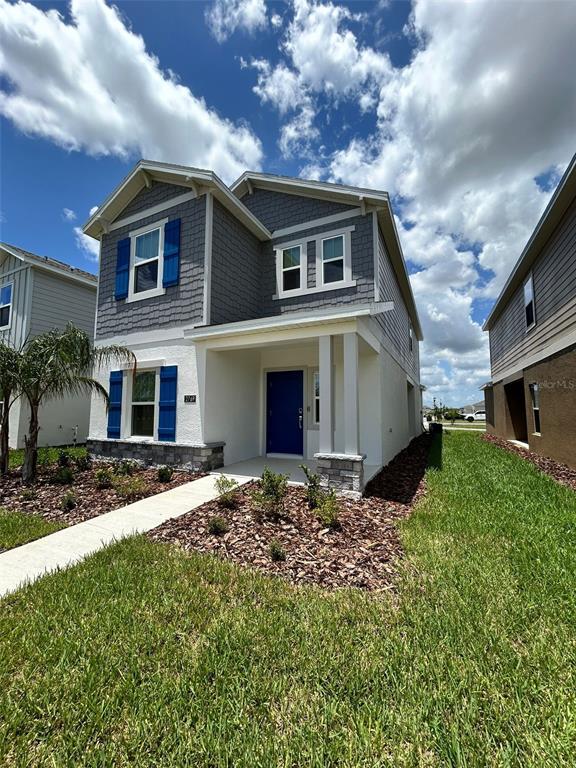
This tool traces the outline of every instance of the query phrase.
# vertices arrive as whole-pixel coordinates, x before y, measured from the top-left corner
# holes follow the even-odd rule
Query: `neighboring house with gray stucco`
[[[39,256],[12,245],[0,243],[0,340],[20,350],[27,340],[52,329],[62,329],[70,322],[84,331],[93,339],[96,308],[97,277],[53,259]],[[40,410],[39,446],[66,445],[74,441],[85,442],[88,432],[90,405],[90,399],[88,395],[48,401]],[[10,448],[23,447],[30,411],[22,397],[10,409]]]
[[[421,393],[419,375],[420,326],[388,196],[385,192],[248,172],[229,188],[213,172],[142,160],[98,209],[83,230],[102,243],[95,344],[121,343],[133,350],[138,361],[136,373],[129,368],[104,372],[101,382],[110,389],[110,409],[93,400],[89,445],[96,455],[131,456],[158,463],[228,466],[258,457],[309,461],[332,486],[356,492],[421,431]]]

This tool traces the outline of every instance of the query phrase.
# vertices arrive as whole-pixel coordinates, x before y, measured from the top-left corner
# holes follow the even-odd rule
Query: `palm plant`
[[[20,351],[2,341],[0,345],[0,400],[1,406],[0,429],[0,475],[4,475],[8,472],[9,460],[9,416],[11,407],[20,396],[19,375],[22,356]]]
[[[53,330],[37,336],[26,344],[22,356],[19,377],[20,387],[29,404],[30,414],[28,432],[25,438],[25,453],[21,480],[26,484],[33,483],[37,476],[38,435],[40,427],[39,418],[40,407],[46,400],[97,392],[108,403],[108,392],[93,376],[93,370],[113,362],[135,364],[135,358],[132,352],[125,347],[116,345],[94,347],[86,333],[70,324],[63,330]]]

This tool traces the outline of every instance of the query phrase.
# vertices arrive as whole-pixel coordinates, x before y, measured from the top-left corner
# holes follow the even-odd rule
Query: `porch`
[[[228,465],[212,471],[211,474],[231,476],[249,479],[259,479],[266,467],[275,473],[287,475],[289,484],[302,486],[305,482],[305,476],[299,465],[304,464],[313,472],[318,473],[317,459],[303,459],[275,458],[260,456]],[[373,465],[364,465],[364,480],[365,484],[377,474],[381,467]]]
[[[269,318],[269,327],[247,329],[244,324],[195,330],[191,335],[196,346],[199,398],[204,443],[225,442],[223,473],[259,478],[265,466],[289,476],[291,483],[303,483],[305,478],[299,467],[303,462],[320,475],[323,483],[339,490],[359,494],[367,481],[382,465],[382,428],[381,424],[382,390],[378,342],[362,319],[348,315],[343,319],[317,322],[312,318],[300,318],[296,327],[293,318]]]

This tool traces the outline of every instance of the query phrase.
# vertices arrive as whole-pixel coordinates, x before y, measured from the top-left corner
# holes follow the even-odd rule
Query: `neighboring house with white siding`
[[[296,466],[303,460],[316,467],[326,483],[345,491],[360,492],[369,478],[421,432],[421,394],[419,374],[420,325],[387,193],[381,191],[247,172],[229,188],[213,172],[141,160],[91,218],[83,231],[101,242],[96,344],[120,343],[133,350],[139,363],[135,374],[130,367],[106,372],[101,381],[110,389],[110,410],[94,399],[88,445],[96,455],[134,457],[150,462],[235,467],[248,460],[280,459]]]
[[[93,339],[96,307],[97,277],[53,259],[38,256],[15,246],[0,243],[0,340],[20,349],[28,339],[55,328],[63,328],[70,322],[84,331]],[[70,444],[76,438],[80,443],[86,440],[89,422],[90,397],[82,396],[48,401],[40,411],[39,446]],[[12,407],[10,413],[10,448],[22,447],[28,424],[29,412],[25,400],[21,398]]]

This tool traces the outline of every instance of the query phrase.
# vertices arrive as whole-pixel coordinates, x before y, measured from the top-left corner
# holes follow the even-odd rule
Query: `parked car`
[[[486,413],[483,409],[472,414],[467,414],[465,418],[468,422],[481,421],[486,421]]]

